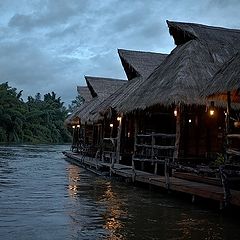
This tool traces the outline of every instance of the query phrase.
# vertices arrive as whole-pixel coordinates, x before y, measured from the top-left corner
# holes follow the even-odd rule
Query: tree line
[[[17,89],[12,87],[7,83],[0,84],[0,142],[17,143],[62,143],[71,141],[71,137],[69,132],[64,126],[64,121],[67,116],[67,110],[63,104],[64,104],[59,96],[58,98],[54,92],[45,94],[42,98],[40,93],[37,93],[35,97],[29,96],[26,102],[22,100],[22,91],[17,92]]]

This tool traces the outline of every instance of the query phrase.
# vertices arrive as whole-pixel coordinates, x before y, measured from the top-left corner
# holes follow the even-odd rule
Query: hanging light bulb
[[[211,101],[211,106],[210,104],[209,112],[210,116],[214,116],[215,112],[214,103],[214,101]]]
[[[72,128],[75,129],[75,125],[73,125]]]
[[[177,117],[178,112],[176,108],[174,111],[174,116]]]
[[[213,116],[214,114],[214,110],[210,110],[209,112],[210,116]]]
[[[110,127],[113,128],[113,124],[111,122]]]

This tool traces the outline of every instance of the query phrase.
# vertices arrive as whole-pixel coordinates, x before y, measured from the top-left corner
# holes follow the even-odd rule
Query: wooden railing
[[[154,171],[155,175],[157,172],[157,167],[158,163],[163,164],[165,164],[165,161],[173,159],[173,157],[175,146],[175,139],[176,135],[174,134],[156,133],[152,133],[150,134],[138,134],[135,136],[134,153],[132,159],[132,165],[134,170],[135,168],[135,161],[140,161],[142,166],[141,168],[143,168],[144,162],[150,162],[155,164]]]
[[[238,156],[239,158],[240,154],[240,143],[237,148],[233,147],[231,143],[231,141],[237,140],[239,144],[240,142],[240,134],[228,134],[227,137],[228,147],[227,145],[226,153],[230,156]],[[239,163],[240,165],[240,162]]]

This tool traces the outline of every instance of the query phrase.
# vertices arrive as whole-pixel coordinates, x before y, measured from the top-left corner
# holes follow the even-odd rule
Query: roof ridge
[[[93,79],[98,80],[98,79],[102,80],[111,81],[128,81],[126,79],[114,78],[107,77],[89,76],[85,75],[84,77],[86,80],[89,79]]]
[[[191,25],[197,27],[205,28],[206,29],[217,30],[228,31],[240,33],[240,30],[238,29],[229,28],[217,26],[208,25],[191,22],[187,22],[175,21],[166,20],[168,26],[172,24],[180,24],[184,25],[183,24],[191,26]]]
[[[119,55],[121,52],[128,52],[141,53],[139,54],[143,53],[144,55],[144,53],[157,55],[157,54],[162,55],[168,55],[168,53],[164,53],[149,51],[142,51],[138,50],[124,49],[119,48],[118,51]]]

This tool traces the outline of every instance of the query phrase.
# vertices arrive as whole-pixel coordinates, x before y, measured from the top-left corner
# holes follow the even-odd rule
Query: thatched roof
[[[126,80],[115,79],[111,78],[95,77],[89,76],[85,76],[86,82],[88,87],[90,91],[92,96],[95,97],[106,98],[114,92],[121,86],[127,82]]]
[[[92,98],[91,92],[90,92],[88,87],[86,86],[77,86],[77,90],[79,94],[84,100],[86,102],[90,101]]]
[[[107,98],[96,107],[91,113],[90,119],[95,122],[99,121],[108,110],[114,109],[118,110],[117,107],[121,102],[125,99],[140,85],[143,80],[144,82],[144,78],[140,77],[137,77],[132,80],[128,82]]]
[[[144,109],[159,104],[164,105],[168,105],[181,103],[186,104],[205,104],[204,99],[200,97],[200,94],[215,74],[220,68],[224,62],[228,61],[240,48],[240,31],[206,26],[197,24],[187,23],[168,22],[169,30],[178,45],[159,66],[155,70],[125,101],[121,103],[119,107],[121,111],[126,112],[132,111],[138,109]]]
[[[93,97],[90,101],[86,102],[85,102],[73,113],[65,120],[65,124],[70,124],[78,117],[82,123],[88,122],[89,123],[92,110],[94,109],[108,97],[112,94],[119,88],[125,84],[127,83],[127,81],[117,79],[105,78],[97,77],[93,77],[85,76],[86,79],[88,87]]]
[[[83,104],[77,109],[65,120],[65,124],[67,125],[75,123],[75,119],[79,119],[82,124],[89,121],[89,114],[94,108],[95,107],[101,102],[98,97],[94,97],[96,98],[92,98],[90,101],[86,102]]]
[[[238,53],[228,61],[223,66],[214,76],[212,82],[208,84],[202,94],[207,98],[208,102],[213,101],[214,101],[217,106],[227,107],[228,95],[228,91],[230,94],[231,107],[234,109],[240,109],[240,53]]]
[[[200,24],[179,22],[167,21],[170,33],[173,37],[176,45],[181,45],[191,40],[198,40],[210,44],[211,49],[214,50],[214,42],[218,45],[222,45],[223,49],[223,53],[231,48],[235,49],[239,49],[240,44],[239,40],[240,30],[234,29],[228,29],[226,28],[209,26]],[[216,46],[216,49],[219,55],[221,52],[218,46]]]
[[[121,49],[119,49],[118,52],[120,58],[125,71],[128,78],[128,80],[130,80],[136,77],[140,76],[145,78],[149,76],[158,65],[166,58],[167,54],[149,52],[137,51]]]
[[[101,119],[103,114],[108,110],[113,109],[119,111],[118,106],[135,91],[148,76],[153,72],[156,67],[160,65],[165,58],[166,58],[167,54],[147,52],[136,51],[124,50],[119,50],[119,52],[122,55],[132,63],[132,65],[136,65],[139,72],[143,76],[136,77],[128,82],[107,98],[92,111],[92,115],[91,117],[92,121],[97,121]],[[140,60],[142,56],[144,58],[141,60]],[[129,69],[123,68],[127,71]],[[124,63],[123,66],[124,67]]]
[[[229,91],[230,92],[236,92],[240,90],[240,53],[238,53],[232,57],[229,61],[225,63],[221,69],[215,74],[212,81],[207,86],[204,92],[204,95],[207,96],[216,95],[216,97],[225,94]]]

